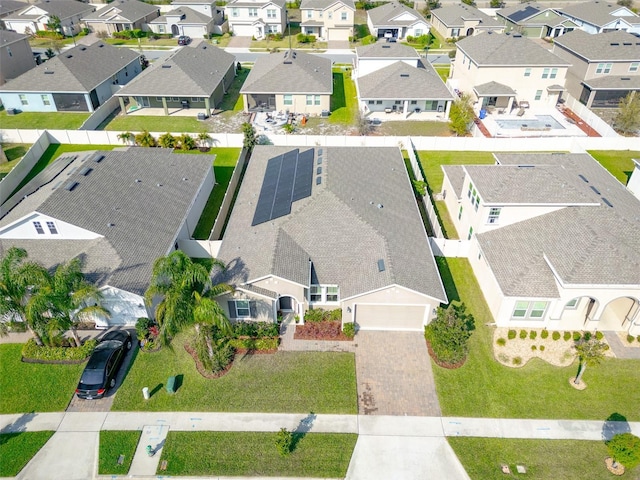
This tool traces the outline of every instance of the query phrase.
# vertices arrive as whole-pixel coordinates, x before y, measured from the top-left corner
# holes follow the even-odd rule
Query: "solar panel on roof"
[[[313,176],[313,163],[314,153],[312,149],[299,153],[296,174],[292,197],[292,201],[296,201],[310,196]]]

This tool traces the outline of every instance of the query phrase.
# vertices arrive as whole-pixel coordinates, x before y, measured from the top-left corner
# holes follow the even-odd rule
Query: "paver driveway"
[[[430,360],[422,332],[359,331],[355,337],[356,349],[356,367],[359,411],[361,415],[441,416],[441,412],[437,398]]]

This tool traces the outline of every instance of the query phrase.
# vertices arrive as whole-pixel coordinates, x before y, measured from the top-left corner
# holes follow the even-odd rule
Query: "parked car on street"
[[[76,390],[76,395],[80,398],[89,400],[103,398],[108,389],[115,387],[117,374],[127,353],[132,348],[132,342],[130,333],[125,330],[115,330],[109,332],[104,335],[90,357],[82,375]]]
[[[178,39],[178,45],[189,45],[191,42],[191,38],[188,36],[179,36]]]

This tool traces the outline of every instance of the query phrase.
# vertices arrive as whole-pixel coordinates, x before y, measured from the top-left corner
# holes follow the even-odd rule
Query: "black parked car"
[[[178,45],[189,45],[191,42],[191,38],[188,36],[179,36],[178,39]]]
[[[102,398],[108,389],[114,387],[116,383],[116,376],[128,351],[132,346],[131,334],[125,330],[115,330],[107,333],[103,336],[98,345],[93,352],[84,370],[76,390],[76,395],[80,398],[89,400]]]

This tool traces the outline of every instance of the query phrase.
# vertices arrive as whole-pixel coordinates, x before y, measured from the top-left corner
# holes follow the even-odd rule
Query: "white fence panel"
[[[570,95],[567,95],[565,105],[575,113],[589,125],[597,131],[601,135],[604,137],[611,137],[615,138],[620,136],[616,131],[601,118],[591,110]]]
[[[430,237],[429,239],[432,250],[435,256],[448,257],[457,257],[468,258],[471,242],[467,240],[454,240],[442,238],[436,238]]]
[[[198,258],[217,258],[220,247],[222,242],[220,241],[196,240],[188,239],[178,239],[178,248],[188,255],[189,257]]]
[[[79,129],[80,130],[96,130],[99,125],[115,110],[120,106],[119,103],[118,97],[112,96],[89,116]]]

